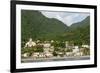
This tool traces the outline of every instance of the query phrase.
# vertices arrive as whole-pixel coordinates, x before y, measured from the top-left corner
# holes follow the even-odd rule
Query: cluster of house
[[[52,46],[50,42],[44,42],[46,43],[39,43],[38,45],[43,45],[43,50],[45,51],[41,52],[36,52],[32,53],[31,57],[34,58],[49,58],[54,57],[53,54],[54,50],[54,46]],[[64,57],[71,56],[80,56],[84,55],[83,51],[81,51],[85,48],[90,48],[89,45],[82,45],[82,46],[80,49],[79,46],[71,46],[72,51],[68,52],[65,52]],[[25,44],[24,48],[28,47],[32,47],[37,45],[38,44],[36,43],[40,41],[38,40],[39,41],[33,42],[31,37],[28,42]],[[61,57],[59,56],[63,54],[63,52],[56,52],[58,55],[55,57]],[[66,48],[67,50],[69,47],[68,42],[65,42]],[[25,54],[22,54],[23,57],[28,57],[28,53],[23,53]],[[55,42],[53,40],[51,42]],[[72,50],[72,48],[73,48],[73,49]]]

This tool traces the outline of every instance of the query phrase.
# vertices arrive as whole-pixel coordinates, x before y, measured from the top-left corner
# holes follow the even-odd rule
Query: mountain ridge
[[[66,31],[68,28],[68,26],[64,24],[60,21],[56,20],[58,19],[52,19],[54,18],[51,19],[47,18],[38,11],[34,11],[30,10],[26,11],[28,10],[22,10],[21,13],[21,19],[22,23],[21,21],[22,36],[23,38],[27,37],[25,38],[30,38],[28,36],[32,37],[33,38],[40,39],[39,36],[43,36],[46,40],[45,36],[48,36],[49,38],[49,34],[51,36],[52,35],[56,37],[56,36],[65,32],[66,32]],[[29,32],[28,34],[26,30],[30,31]],[[31,35],[32,34],[34,35]]]
[[[90,16],[87,16],[85,19],[80,22],[75,23],[70,26],[70,28],[74,28],[86,26],[90,24]]]
[[[90,18],[89,16],[82,21],[81,22],[72,24],[70,27],[66,25],[62,22],[54,18],[48,18],[41,14],[42,13],[38,11],[28,10],[21,10],[21,41],[25,41],[25,42],[30,38],[32,38],[34,40],[43,40],[41,41],[48,40],[56,40],[60,41],[58,40],[63,41],[74,41],[74,43],[80,44],[80,43],[82,44],[83,42],[87,44],[89,44],[90,38]]]

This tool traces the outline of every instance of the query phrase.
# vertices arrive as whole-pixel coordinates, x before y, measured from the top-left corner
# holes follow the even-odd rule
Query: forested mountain
[[[21,37],[22,39],[20,40],[24,41],[28,40],[30,37],[34,40],[40,39],[41,40],[59,40],[64,41],[62,40],[67,41],[65,40],[70,41],[75,41],[73,42],[77,44],[84,43],[89,44],[90,40],[90,18],[89,16],[82,21],[77,23],[72,24],[70,27],[69,27],[60,21],[56,19],[52,18],[48,18],[41,14],[42,13],[38,11],[28,10],[22,10],[21,13]]]
[[[66,32],[66,34],[67,40],[71,41],[71,40],[77,43],[76,44],[78,43],[81,44],[90,44],[90,16],[88,16],[88,17],[83,20],[83,21],[76,23],[72,24],[69,28],[68,32]]]
[[[90,16],[86,17],[83,21],[76,23],[73,24],[69,27],[73,29],[79,27],[83,27],[89,25],[90,25]]]
[[[21,25],[21,30],[22,34],[21,32],[22,38],[24,40],[31,37],[32,38],[35,40],[38,39],[52,39],[56,38],[56,36],[60,35],[64,33],[65,33],[68,28],[67,26],[60,21],[56,20],[58,19],[50,18],[52,19],[47,18],[40,13],[42,12],[30,10],[22,10],[21,13],[21,22],[22,20]]]

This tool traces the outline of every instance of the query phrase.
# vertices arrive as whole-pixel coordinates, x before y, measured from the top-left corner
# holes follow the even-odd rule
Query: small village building
[[[67,40],[65,43],[66,48],[68,48],[69,45]]]
[[[88,45],[82,45],[82,47],[86,48],[90,48],[90,46]]]
[[[51,46],[51,44],[49,43],[44,43],[43,46],[45,48],[50,48]]]
[[[28,47],[32,47],[36,46],[36,43],[32,41],[32,39],[31,37],[27,43],[26,43],[24,48]]]
[[[55,40],[51,40],[51,43],[55,42],[53,41]]]
[[[46,52],[45,55],[47,58],[53,57],[53,54],[49,52]]]
[[[66,52],[66,54],[64,55],[68,56],[72,56],[73,54],[73,52]]]
[[[33,58],[38,58],[39,56],[39,52],[34,52],[32,55]]]
[[[22,54],[22,57],[28,57],[29,55],[29,53],[26,53]]]
[[[75,53],[79,52],[79,46],[74,46],[73,53]]]
[[[36,43],[39,43],[40,41],[41,40],[37,40]]]
[[[83,52],[81,51],[76,51],[78,52],[74,53],[74,56],[83,56]]]

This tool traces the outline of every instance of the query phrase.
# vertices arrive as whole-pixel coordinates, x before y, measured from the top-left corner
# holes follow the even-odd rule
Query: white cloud
[[[89,13],[78,13],[74,12],[76,13],[70,12],[60,12],[46,11],[41,11],[41,13],[45,16],[49,18],[55,18],[61,21],[68,26],[72,25],[74,23],[79,22],[86,18],[88,15],[89,17]]]

